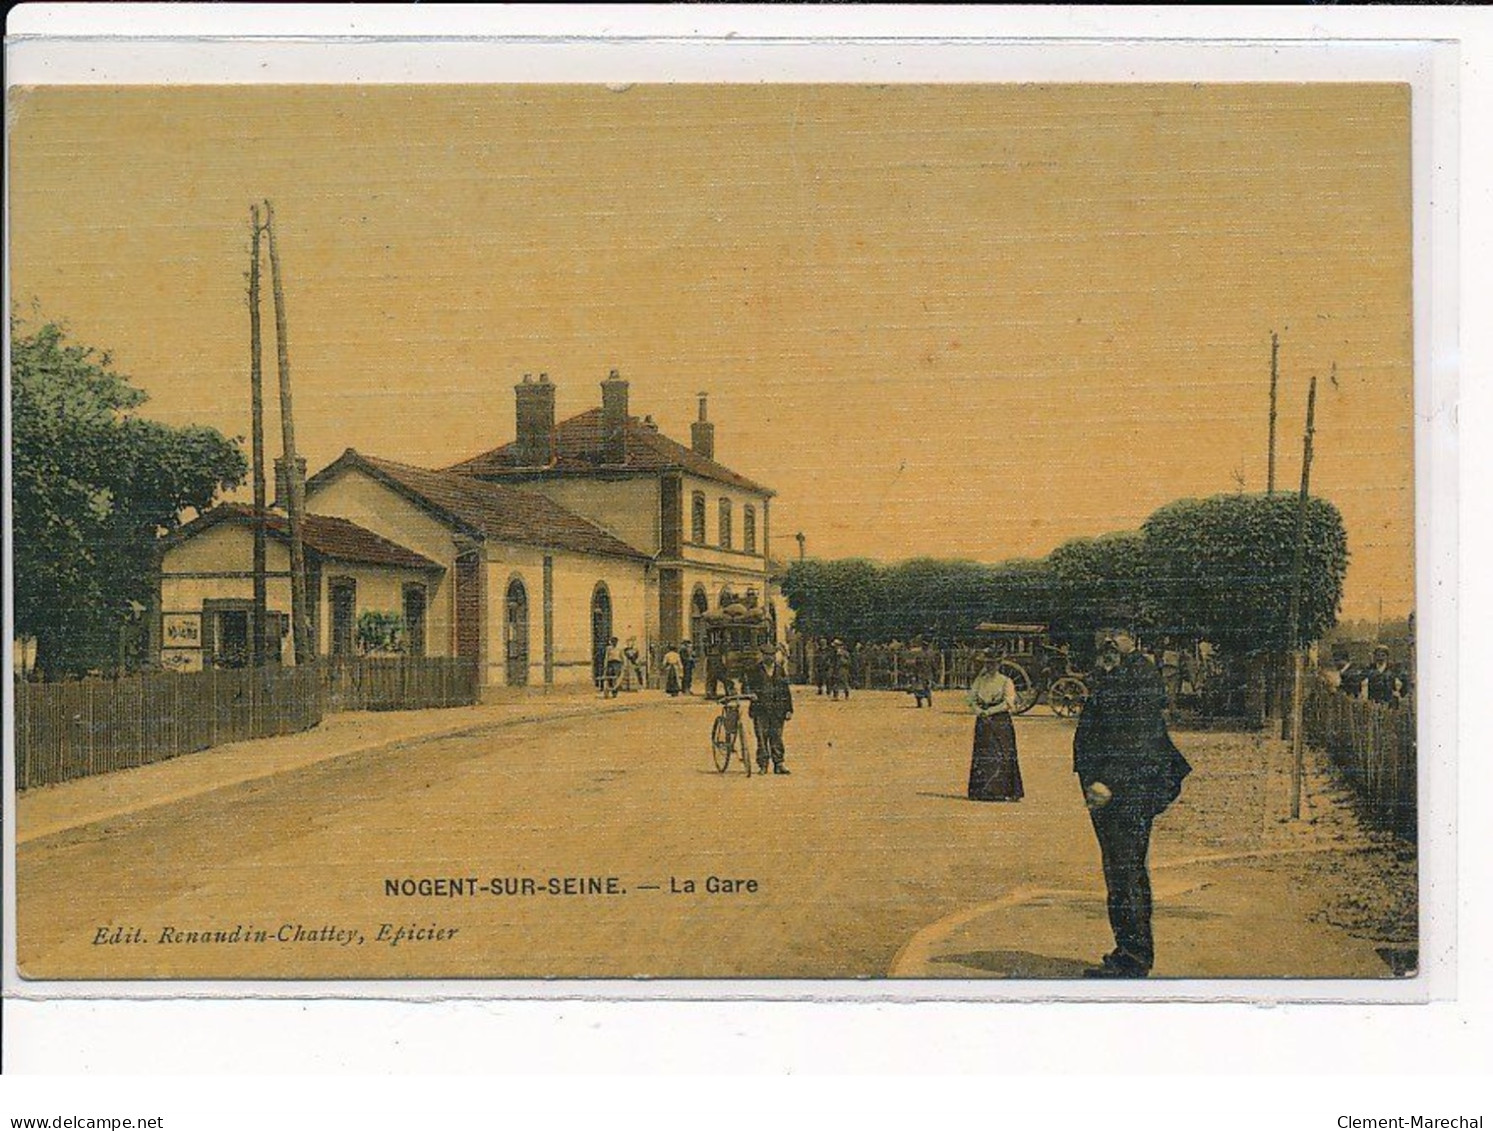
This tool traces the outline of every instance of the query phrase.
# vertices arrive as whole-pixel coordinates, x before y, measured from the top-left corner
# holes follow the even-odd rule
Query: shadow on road
[[[1008,978],[1021,979],[1069,979],[1080,978],[1089,963],[1069,958],[1058,958],[1024,951],[998,950],[943,955],[932,958],[929,965],[947,965],[982,971]],[[955,971],[950,970],[949,977],[959,976]]]

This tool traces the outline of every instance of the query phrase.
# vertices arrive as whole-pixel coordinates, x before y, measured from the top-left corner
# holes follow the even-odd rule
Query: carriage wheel
[[[998,670],[1012,680],[1017,693],[1017,703],[1015,714],[1024,714],[1036,704],[1040,694],[1027,670],[1019,664],[1009,660],[1001,660],[998,665]]]
[[[715,721],[711,738],[715,768],[723,774],[729,767],[734,750],[734,733],[724,717],[718,717]]]
[[[1079,715],[1088,696],[1088,688],[1082,680],[1074,677],[1062,677],[1054,682],[1049,689],[1048,702],[1054,714],[1063,718],[1070,718]]]

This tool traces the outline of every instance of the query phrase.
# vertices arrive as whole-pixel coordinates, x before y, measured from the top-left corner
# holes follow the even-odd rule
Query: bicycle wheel
[[[734,749],[734,734],[724,717],[717,717],[713,727],[711,738],[715,768],[723,774],[729,767]]]
[[[1054,714],[1063,718],[1074,717],[1080,713],[1088,694],[1088,688],[1082,680],[1075,677],[1064,677],[1055,681],[1048,690],[1048,702]]]

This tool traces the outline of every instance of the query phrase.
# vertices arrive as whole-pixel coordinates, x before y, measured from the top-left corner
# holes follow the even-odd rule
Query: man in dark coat
[[[1117,947],[1084,976],[1140,979],[1148,975],[1155,959],[1151,923],[1151,891],[1147,861],[1152,822],[1180,793],[1182,781],[1191,768],[1170,739],[1162,712],[1167,697],[1159,671],[1141,655],[1130,632],[1116,631],[1101,647],[1100,668],[1082,713],[1074,741],[1074,768],[1082,787],[1101,852],[1107,892],[1108,912]]]
[[[1398,673],[1389,665],[1389,649],[1381,645],[1374,648],[1371,666],[1360,674],[1359,681],[1364,696],[1371,701],[1386,704],[1393,704],[1399,701],[1402,694],[1403,684]]]
[[[754,697],[750,709],[757,740],[756,760],[759,770],[765,774],[770,759],[774,774],[786,774],[790,772],[784,765],[785,754],[783,732],[785,722],[793,713],[791,689],[786,670],[778,663],[774,645],[762,644],[760,651],[761,661],[749,680],[749,690]]]

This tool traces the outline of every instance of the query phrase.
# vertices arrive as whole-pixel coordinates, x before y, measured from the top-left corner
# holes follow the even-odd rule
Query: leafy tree
[[[810,559],[793,563],[783,583],[783,590],[798,615],[799,629],[807,634],[870,641],[879,637],[885,612],[884,582],[881,567],[865,559],[820,560]]]
[[[1174,631],[1189,631],[1238,652],[1285,650],[1292,646],[1289,617],[1297,534],[1298,497],[1235,494],[1175,502],[1155,512],[1143,525],[1152,591]],[[1304,641],[1316,640],[1335,624],[1349,558],[1344,524],[1337,508],[1325,499],[1311,498],[1307,504],[1301,599],[1301,634]]]
[[[113,370],[109,354],[68,341],[65,328],[52,321],[32,329],[13,315],[11,322],[12,477],[15,633],[37,640],[37,669],[46,679],[116,663],[121,632],[149,606],[154,585],[153,562],[157,536],[180,525],[182,511],[206,509],[219,492],[242,483],[247,466],[238,445],[211,428],[192,426],[174,428],[133,415],[148,397]]]
[[[1147,568],[1146,542],[1142,533],[1135,531],[1108,534],[1093,538],[1074,539],[1058,547],[1045,559],[1052,576],[1051,621],[1054,635],[1073,644],[1088,646],[1096,629],[1125,620],[1136,621],[1137,627],[1156,628],[1158,618]]]
[[[883,572],[881,591],[884,602],[879,637],[906,641],[917,636],[941,640],[967,636],[971,627],[985,617],[997,586],[995,570],[989,566],[967,561],[945,561],[924,558],[916,559],[886,568]]]
[[[1141,529],[1066,542],[1040,561],[1014,560],[993,565],[922,558],[887,567],[863,560],[796,562],[783,586],[804,632],[874,642],[926,634],[945,641],[972,638],[980,621],[1047,623],[1056,639],[1086,650],[1096,629],[1126,620],[1151,633],[1208,639],[1236,654],[1289,648],[1289,606],[1296,540],[1297,498],[1236,495],[1175,502],[1155,512]],[[1317,639],[1334,624],[1349,556],[1341,515],[1330,502],[1314,498],[1308,504],[1302,602],[1303,639]]]
[[[980,621],[1045,619],[1051,598],[1051,572],[1043,562],[1016,561],[993,565],[960,560],[916,559],[888,567],[860,559],[835,561],[811,560],[792,564],[782,589],[795,611],[800,630],[811,635],[835,636],[869,642],[922,637],[946,641],[971,638]]]
[[[987,620],[1006,623],[1049,622],[1055,611],[1056,589],[1054,574],[1048,560],[1014,559],[993,566],[984,594],[983,609],[976,622]],[[961,636],[970,636],[967,629]]]

